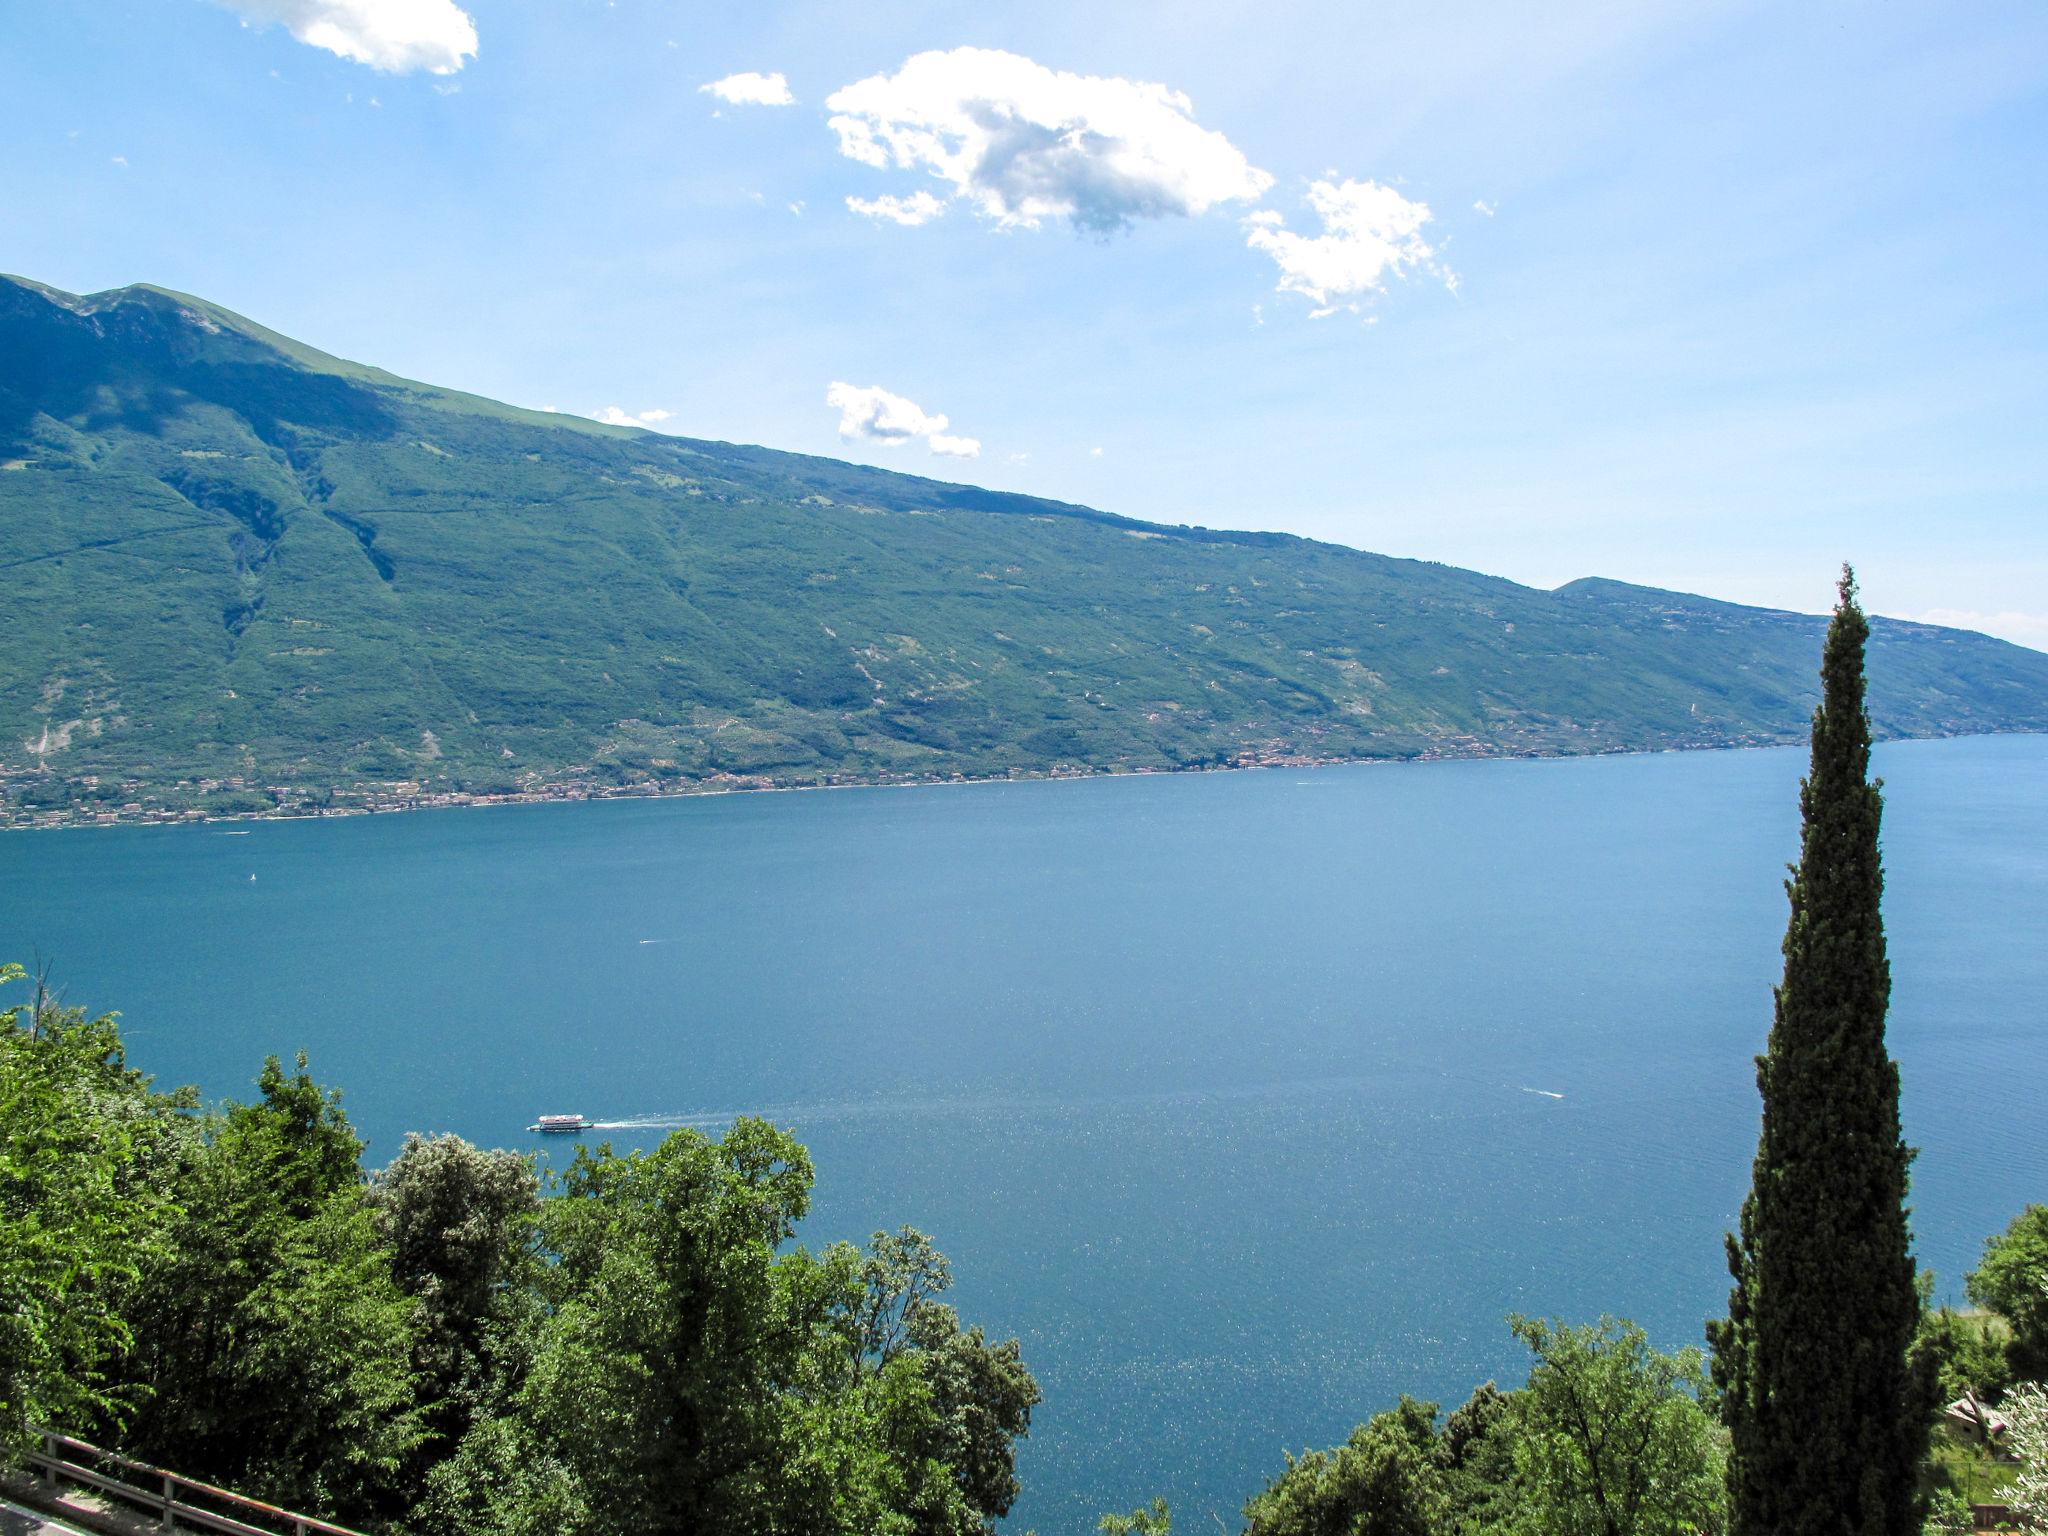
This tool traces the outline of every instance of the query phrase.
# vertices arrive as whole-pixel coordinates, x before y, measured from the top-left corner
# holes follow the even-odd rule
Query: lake
[[[1046,1393],[1021,1463],[1027,1492],[1009,1526],[1053,1535],[1165,1492],[1189,1532],[1227,1520],[1295,1448],[1333,1443],[1404,1389],[1455,1406],[1479,1380],[1525,1374],[1505,1313],[1633,1316],[1666,1348],[1694,1342],[1727,1293],[1721,1241],[1746,1187],[1758,1112],[1751,1061],[1768,1031],[1803,749],[1544,761],[1462,762],[540,806],[340,820],[28,833],[0,837],[0,957],[49,960],[73,1003],[123,1011],[135,1064],[213,1095],[247,1095],[263,1055],[306,1050],[384,1162],[411,1128],[528,1149],[536,1113],[584,1111],[628,1144],[758,1111],[796,1129],[819,1165],[809,1243],[915,1222],[952,1255],[964,1316],[1020,1338]],[[1919,1244],[1949,1296],[1991,1233],[2048,1184],[2048,737],[1887,744],[1887,908]]]

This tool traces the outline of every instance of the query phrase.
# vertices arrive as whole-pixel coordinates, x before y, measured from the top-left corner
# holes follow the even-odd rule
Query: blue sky
[[[325,349],[434,382],[562,411],[656,413],[663,429],[856,459],[1178,522],[1275,529],[1468,566],[1544,587],[1590,573],[1817,611],[1844,556],[1856,560],[1873,610],[1963,623],[2048,649],[2048,15],[2039,3],[1227,3],[690,5],[641,0],[7,0],[0,26],[0,267],[83,292],[144,280],[200,294]],[[788,104],[729,101],[701,87],[745,73],[782,76]]]

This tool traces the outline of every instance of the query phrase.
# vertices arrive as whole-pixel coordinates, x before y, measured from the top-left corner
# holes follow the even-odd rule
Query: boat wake
[[[1340,1082],[1312,1084],[1269,1084],[1236,1091],[1152,1092],[1077,1099],[1062,1095],[1028,1096],[897,1098],[757,1104],[748,1108],[630,1116],[588,1122],[586,1130],[601,1132],[654,1132],[688,1128],[719,1132],[744,1115],[754,1115],[786,1128],[812,1127],[823,1123],[886,1117],[981,1115],[996,1113],[1062,1113],[1109,1106],[1160,1105],[1185,1102],[1196,1103],[1263,1097],[1304,1088],[1343,1088],[1351,1079]],[[1554,1101],[1565,1101],[1565,1093],[1517,1084],[1514,1090]]]

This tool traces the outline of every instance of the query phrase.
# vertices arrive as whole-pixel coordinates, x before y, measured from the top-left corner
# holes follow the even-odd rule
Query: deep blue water
[[[1010,1525],[1053,1535],[1165,1491],[1190,1531],[1232,1512],[1296,1447],[1333,1442],[1404,1389],[1455,1404],[1481,1378],[1521,1379],[1506,1312],[1632,1315],[1666,1347],[1692,1342],[1726,1294],[1720,1241],[1745,1189],[1757,1115],[1751,1060],[1767,1030],[1803,752],[1763,751],[1552,761],[1477,762],[571,805],[346,820],[20,834],[0,838],[0,955],[52,959],[73,1003],[122,1009],[137,1064],[215,1095],[246,1093],[263,1054],[307,1049],[383,1160],[411,1128],[519,1147],[539,1111],[715,1126],[736,1110],[769,1112],[809,1142],[821,1173],[808,1242],[914,1221],[952,1254],[964,1314],[1021,1339],[1047,1394],[1022,1461],[1027,1493]],[[1895,1050],[1903,1065],[1920,1250],[1951,1293],[1989,1234],[2048,1183],[2048,739],[2016,736],[1884,746]]]

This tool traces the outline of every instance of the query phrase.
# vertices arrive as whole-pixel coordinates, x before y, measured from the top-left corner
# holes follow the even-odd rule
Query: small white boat
[[[581,1114],[540,1115],[535,1124],[528,1129],[546,1134],[573,1134],[592,1128],[594,1123]]]

